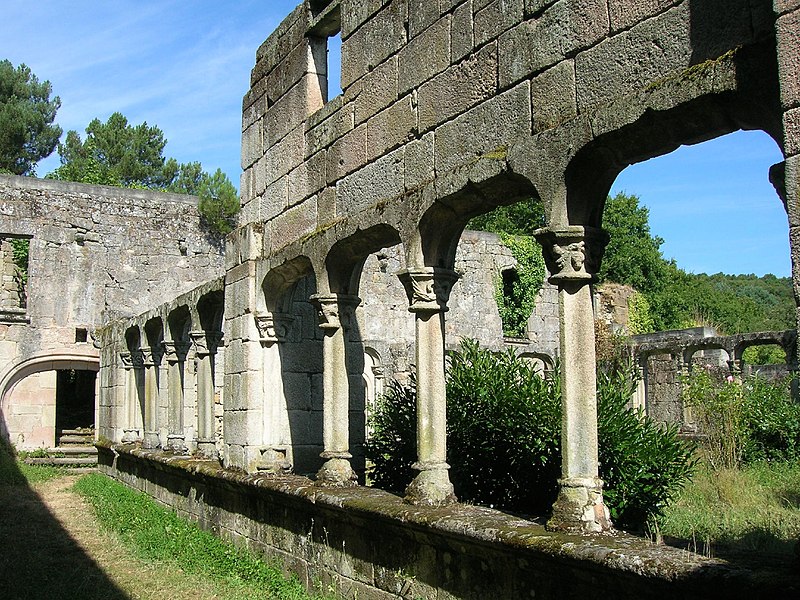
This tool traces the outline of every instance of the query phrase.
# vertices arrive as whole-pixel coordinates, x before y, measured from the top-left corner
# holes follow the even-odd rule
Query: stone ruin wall
[[[224,271],[220,240],[207,237],[200,226],[196,198],[171,194],[0,175],[0,236],[30,238],[26,308],[18,313],[0,310],[0,380],[4,386],[0,419],[3,434],[20,448],[54,446],[55,402],[55,368],[97,369],[99,353],[93,344],[92,333],[110,318],[140,313],[196,286],[198,282],[219,277]],[[16,383],[14,370],[27,362],[59,356],[61,365],[40,369]],[[7,240],[2,245],[5,272],[9,270]],[[10,274],[3,273],[3,290]]]
[[[414,365],[414,321],[408,311],[406,294],[397,276],[405,260],[396,248],[386,248],[367,259],[359,288],[365,301],[355,311],[356,323],[349,336],[355,358],[348,367],[351,384],[357,390],[351,398],[350,435],[355,464],[360,473],[364,467],[363,446],[370,414],[378,397],[392,378],[405,382]],[[495,296],[496,282],[503,271],[514,267],[515,261],[496,233],[466,231],[462,236],[456,257],[456,267],[462,277],[453,289],[447,323],[449,346],[452,350],[465,338],[477,339],[483,346],[499,350],[511,346],[519,353],[548,362],[557,355],[558,333],[557,303],[553,286],[545,282],[528,327],[528,339],[504,338]],[[319,467],[322,438],[322,344],[315,309],[307,299],[314,293],[314,279],[307,277],[294,290],[290,313],[292,320],[281,349],[284,364],[282,378],[287,410],[281,424],[287,459],[298,473],[311,474]],[[120,356],[128,351],[126,333],[135,327],[143,341],[146,324],[157,318],[164,325],[179,307],[187,307],[192,317],[191,330],[199,329],[198,302],[203,296],[222,287],[221,282],[203,285],[168,302],[134,317],[114,321],[105,332],[104,364],[120,364]],[[214,406],[215,424],[214,454],[225,460],[227,448],[223,440],[223,426],[236,436],[237,421],[230,419],[230,410],[242,402],[242,391],[234,387],[225,393],[223,364],[226,350],[223,345],[216,349]],[[99,435],[110,440],[121,441],[126,433],[123,419],[112,417],[125,412],[127,382],[123,375],[104,370],[101,411],[108,415]],[[190,352],[186,365],[183,402],[184,443],[191,450],[197,449],[197,366]],[[169,375],[166,362],[161,360],[156,426],[162,446],[169,437],[170,407]],[[223,419],[223,399],[227,398],[228,420]],[[144,414],[137,414],[138,427],[143,428]]]

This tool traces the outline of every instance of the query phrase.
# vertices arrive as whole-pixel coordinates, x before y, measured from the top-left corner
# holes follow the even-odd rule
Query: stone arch
[[[95,353],[80,353],[70,349],[64,349],[59,351],[40,353],[7,367],[0,378],[0,402],[4,404],[16,385],[23,379],[36,373],[54,370],[66,370],[66,369],[99,371],[100,365],[99,356]]]
[[[774,48],[757,46],[730,53],[715,62],[688,69],[669,80],[658,82],[651,87],[595,113],[592,117],[592,134],[579,143],[564,172],[566,209],[564,213],[570,225],[600,226],[606,197],[616,177],[629,165],[669,153],[682,145],[695,144],[740,130],[763,130],[782,147],[781,111],[778,102],[778,88]]]
[[[100,367],[100,359],[96,354],[75,352],[74,349],[65,348],[39,353],[8,366],[0,377],[0,433],[3,437],[10,438],[13,432],[8,419],[12,418],[9,407],[15,387],[28,377],[42,373],[64,371],[69,370],[98,372]],[[56,422],[53,422],[50,431],[46,433],[46,440],[40,440],[38,444],[56,445],[57,439]],[[94,416],[93,422],[97,424],[97,394],[95,393],[93,412]],[[57,411],[57,395],[53,397],[54,403],[51,410]],[[11,439],[11,443],[20,443],[15,439]]]
[[[314,269],[311,261],[307,256],[301,255],[286,261],[281,264],[270,269],[262,281],[261,292],[258,303],[260,309],[270,313],[276,313],[287,312],[289,308],[287,304],[289,297],[288,291],[303,278],[314,274]]]
[[[410,238],[404,240],[408,265],[416,267],[436,267],[452,269],[455,261],[456,250],[461,235],[470,219],[503,205],[509,205],[529,196],[540,198],[537,190],[527,178],[511,171],[505,170],[478,183],[469,181],[459,191],[437,199],[423,214],[416,229]]]

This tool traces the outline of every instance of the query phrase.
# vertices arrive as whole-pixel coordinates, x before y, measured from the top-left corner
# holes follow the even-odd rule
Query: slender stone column
[[[141,349],[143,356],[144,380],[144,434],[142,447],[149,449],[158,448],[161,444],[158,428],[159,387],[158,374],[162,355],[160,348],[145,347]]]
[[[282,313],[263,313],[255,315],[256,325],[259,332],[263,355],[263,398],[264,398],[261,459],[256,467],[259,472],[272,473],[288,473],[292,471],[292,464],[289,459],[289,450],[284,430],[289,426],[286,422],[286,400],[283,382],[280,345],[286,341],[294,319],[293,315]]]
[[[197,394],[197,434],[198,452],[206,456],[213,458],[217,456],[214,421],[214,403],[215,391],[214,372],[216,351],[222,340],[222,332],[208,331],[190,331],[190,338],[194,347]]]
[[[598,475],[598,452],[595,341],[591,287],[608,237],[602,230],[579,226],[572,226],[561,229],[545,229],[537,231],[536,236],[542,246],[552,282],[559,287],[560,327],[560,354],[562,366],[562,477],[559,481],[559,492],[548,527],[556,530],[595,532],[611,529],[609,513],[603,502],[602,483]]]
[[[416,334],[417,412],[417,444],[418,460],[412,467],[420,472],[406,489],[406,500],[412,504],[433,505],[443,505],[457,501],[449,477],[446,450],[445,328],[445,314],[451,289],[459,276],[452,270],[434,267],[425,267],[406,270],[398,274],[409,298],[409,311],[415,314]]]
[[[323,332],[323,436],[324,450],[320,455],[326,461],[317,474],[318,484],[333,486],[356,486],[356,475],[350,463],[352,456],[349,451],[349,384],[346,357],[346,347],[345,330],[350,324],[354,310],[361,300],[356,297],[341,294],[313,295],[310,300],[318,307],[319,325]]]
[[[141,353],[135,352],[124,352],[120,354],[120,360],[124,373],[124,395],[125,425],[123,429],[123,436],[121,441],[124,443],[133,443],[140,440],[141,436],[140,420],[137,414],[139,406],[139,397],[137,387],[137,383],[136,368],[142,369],[142,360]]]
[[[184,427],[184,402],[185,392],[184,387],[186,358],[190,344],[186,342],[162,341],[168,366],[167,373],[168,399],[168,432],[166,448],[179,453],[185,453],[187,450]]]

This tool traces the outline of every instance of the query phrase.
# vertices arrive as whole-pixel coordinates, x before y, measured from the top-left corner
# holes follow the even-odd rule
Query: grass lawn
[[[746,552],[760,553],[766,556],[793,556],[797,551],[800,538],[800,463],[757,463],[738,469],[724,469],[713,471],[703,466],[699,467],[693,480],[683,491],[675,503],[668,508],[659,522],[660,531],[667,541],[679,543],[685,547],[709,555]]]

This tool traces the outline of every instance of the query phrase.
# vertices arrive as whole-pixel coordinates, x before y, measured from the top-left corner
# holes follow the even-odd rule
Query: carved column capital
[[[180,341],[163,341],[162,344],[164,356],[168,363],[175,363],[185,361],[189,350],[191,346],[190,342]]]
[[[122,366],[125,370],[129,370],[133,368],[133,361],[132,356],[130,352],[120,352],[119,355],[120,362]]]
[[[263,346],[270,346],[277,343],[285,342],[295,319],[293,315],[282,313],[255,313],[254,316],[257,329],[259,333],[259,340]]]
[[[356,307],[360,304],[361,300],[356,296],[341,294],[317,294],[310,297],[310,301],[317,307],[319,324],[320,328],[324,330],[334,330],[342,327],[346,329],[350,327]]]
[[[595,281],[605,247],[608,242],[608,235],[604,230],[586,226],[569,226],[559,229],[546,228],[537,230],[534,234],[542,247],[546,264],[550,273],[550,281],[555,284],[562,282],[583,282],[590,283]]]
[[[149,367],[160,365],[164,353],[162,348],[158,347],[142,347],[140,351],[142,355],[142,366]]]
[[[218,348],[221,344],[223,339],[223,333],[219,331],[212,331],[198,330],[189,332],[189,334],[194,350],[196,356],[207,356],[216,353]]]
[[[446,312],[448,309],[447,305],[452,288],[459,276],[456,272],[449,269],[434,267],[423,267],[421,268],[410,268],[400,272],[398,276],[406,291],[409,302],[409,311],[414,313],[423,312]]]

